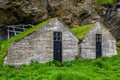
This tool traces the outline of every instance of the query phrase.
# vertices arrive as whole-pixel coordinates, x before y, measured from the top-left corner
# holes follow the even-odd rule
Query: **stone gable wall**
[[[96,58],[96,34],[102,34],[102,56],[109,56],[116,55],[117,54],[116,49],[116,41],[112,36],[107,30],[108,29],[106,29],[99,24],[101,23],[96,23],[85,36],[83,39],[83,40],[80,45],[81,47],[81,58],[87,59],[90,58]]]

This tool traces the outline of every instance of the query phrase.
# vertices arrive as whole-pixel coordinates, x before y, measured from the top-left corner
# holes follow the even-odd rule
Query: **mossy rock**
[[[117,42],[117,46],[120,50],[120,41]]]
[[[100,10],[98,9],[102,6],[115,4],[114,3],[118,0],[94,0],[95,4],[95,7],[98,12]]]
[[[1,11],[0,12],[0,22],[2,25],[5,21],[6,22],[7,19],[5,13]]]
[[[16,6],[14,7],[20,6],[24,3],[21,2],[12,2],[12,6]]]

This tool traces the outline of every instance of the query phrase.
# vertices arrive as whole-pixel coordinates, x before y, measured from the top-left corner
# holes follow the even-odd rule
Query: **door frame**
[[[102,34],[96,34],[96,58],[98,58],[102,56]]]
[[[54,31],[53,34],[53,60],[57,60],[56,61],[62,62],[62,55],[63,51],[62,46],[62,32],[58,31]],[[55,47],[58,43],[59,45],[58,49],[60,49],[60,53],[59,54],[57,53],[58,54],[57,56],[55,52],[56,52],[55,48],[56,49]],[[55,41],[55,37],[57,38],[61,38],[59,39],[61,40]],[[56,32],[58,34],[60,34],[60,36],[55,36]],[[55,46],[55,44],[56,44],[56,45]]]

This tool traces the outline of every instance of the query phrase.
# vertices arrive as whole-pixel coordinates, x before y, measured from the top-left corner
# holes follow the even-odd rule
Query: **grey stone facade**
[[[112,36],[108,30],[102,25],[98,22],[96,23],[95,24],[84,37],[82,40],[81,45],[80,43],[81,49],[81,55],[80,53],[81,58],[85,59],[92,58],[96,58],[96,34],[101,34],[102,36],[102,42],[101,40],[102,46],[101,44],[102,52],[102,56],[109,56],[116,55],[117,54],[116,47],[116,41]]]
[[[78,56],[79,51],[78,46],[78,39],[70,32],[68,28],[64,25],[56,18],[52,20],[44,26],[39,29],[31,34],[20,40],[12,43],[9,48],[7,56],[5,58],[4,63],[7,64],[19,65],[24,64],[28,64],[32,61],[30,60],[41,62],[39,63],[46,62],[52,60],[53,60],[53,42],[54,44],[53,37],[53,33],[54,31],[61,32],[62,32],[62,61],[72,60],[74,59],[77,54]]]

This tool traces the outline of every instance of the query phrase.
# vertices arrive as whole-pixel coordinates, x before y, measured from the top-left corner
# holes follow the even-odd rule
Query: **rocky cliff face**
[[[110,6],[106,9],[106,13],[104,17],[104,22],[112,33],[117,40],[120,40],[120,1],[118,1],[118,2],[114,4],[111,6]]]
[[[119,39],[120,39],[120,37],[118,38],[119,34],[118,33],[120,30],[117,29],[118,23],[120,18],[119,17],[120,12],[119,12],[117,4],[114,4],[111,8],[107,7],[100,7],[102,8],[98,11],[96,11],[95,7],[94,0],[0,0],[0,4],[3,4],[1,5],[0,6],[0,24],[32,24],[36,24],[49,18],[57,17],[62,20],[65,24],[69,25],[70,27],[78,25],[82,25],[90,23],[92,23],[99,20],[104,22],[105,20],[105,23],[111,31],[116,38],[117,39]],[[117,17],[116,15],[113,17],[112,13],[113,14],[117,14]],[[114,24],[112,21],[112,23],[109,21],[114,20]],[[111,28],[115,28],[116,29],[115,31]],[[114,18],[116,18],[117,18],[115,22]],[[116,27],[114,26],[111,25],[116,25]]]
[[[0,15],[1,13],[0,19],[1,17],[0,23],[6,24],[10,24],[27,23],[38,23],[49,18],[56,17],[57,17],[63,20],[67,25],[72,26],[78,25],[81,24],[91,23],[92,21],[90,19],[86,19],[89,17],[96,18],[96,16],[98,17],[94,9],[94,5],[93,0],[13,0],[15,1],[5,0],[6,1],[0,0],[2,1],[4,1],[0,3],[4,5],[0,6]]]

